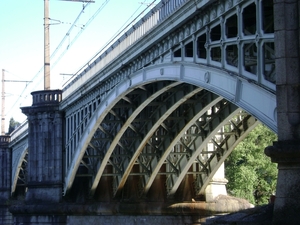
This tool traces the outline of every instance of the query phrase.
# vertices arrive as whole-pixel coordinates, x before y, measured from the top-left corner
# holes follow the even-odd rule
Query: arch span
[[[17,188],[19,187],[24,188],[26,183],[27,171],[27,164],[28,148],[28,144],[24,145],[23,145],[16,151],[15,149],[13,154],[15,154],[14,157],[13,167],[12,176],[12,181],[11,194],[13,195],[17,192]]]
[[[129,176],[139,176],[140,189],[141,194],[147,194],[156,175],[160,173],[166,176],[167,192],[171,195],[176,192],[186,173],[192,174],[199,185],[195,188],[199,194],[203,189],[204,177],[196,175],[195,171],[190,171],[191,167],[196,168],[197,173],[203,169],[208,178],[213,171],[209,168],[214,160],[216,165],[225,158],[220,157],[220,150],[207,151],[208,143],[213,144],[213,149],[223,149],[221,142],[227,143],[231,136],[224,133],[234,133],[231,149],[243,135],[247,133],[256,123],[256,118],[276,132],[276,119],[274,115],[276,108],[275,96],[272,92],[242,78],[223,70],[193,63],[179,62],[173,62],[150,66],[129,76],[127,80],[118,85],[102,99],[98,107],[94,112],[74,152],[70,166],[66,169],[66,174],[64,190],[66,194],[70,189],[80,166],[84,169],[81,175],[91,177],[91,196],[95,191],[102,176],[113,176],[114,196],[118,195],[126,183]],[[203,152],[207,152],[205,162],[201,161],[199,157]],[[184,160],[188,162],[188,168],[181,165]],[[190,122],[191,126],[184,129],[184,125]],[[232,151],[227,149],[221,155]],[[224,137],[222,141],[215,136]],[[191,136],[198,136],[194,140]],[[184,143],[189,139],[191,143]]]

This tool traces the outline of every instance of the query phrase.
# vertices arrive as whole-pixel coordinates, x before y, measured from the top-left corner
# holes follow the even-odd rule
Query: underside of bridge
[[[59,182],[60,177],[52,173],[53,165],[59,165],[55,160],[49,164],[48,158],[52,153],[48,149],[54,148],[58,154],[56,145],[36,145],[34,139],[29,146],[28,160],[31,165],[27,182],[27,189],[22,189],[20,180],[14,195],[26,194],[25,205],[16,204],[11,207],[16,223],[40,224],[44,222],[51,224],[80,224],[87,219],[92,220],[91,224],[104,223],[121,223],[120,220],[129,221],[123,224],[133,224],[133,221],[149,221],[144,224],[152,224],[154,220],[158,224],[174,223],[183,224],[199,223],[205,218],[212,215],[231,212],[250,207],[248,203],[238,199],[221,196],[208,196],[206,187],[218,186],[226,194],[224,174],[219,177],[215,174],[236,145],[258,124],[258,120],[234,104],[211,92],[191,84],[169,80],[158,80],[131,87],[126,92],[115,96],[113,102],[103,101],[103,111],[97,116],[97,109],[90,119],[92,126],[77,126],[84,134],[89,134],[84,142],[86,147],[81,153],[78,169],[74,169],[74,179],[64,196],[59,195],[50,199],[51,194],[58,195],[57,190],[62,188]],[[52,111],[44,113],[42,117],[35,111],[42,109],[40,105],[22,109],[31,115],[33,132],[44,138],[55,141],[56,137],[47,127],[47,120],[53,130],[58,131],[61,125]],[[50,220],[48,214],[56,215]],[[80,146],[80,140],[77,141],[76,146]],[[41,152],[41,147],[47,149]],[[50,152],[48,156],[44,152]],[[21,166],[27,166],[23,162]]]
[[[192,199],[205,200],[205,189],[218,169],[239,141],[257,124],[257,120],[244,111],[233,104],[214,94],[201,88],[188,84],[170,81],[158,81],[134,88],[118,98],[113,105],[109,105],[97,120],[94,131],[83,154],[73,185],[66,196],[75,196],[79,201],[91,199],[98,201],[156,201],[161,202],[172,201],[191,201]],[[225,185],[224,179],[219,183]]]

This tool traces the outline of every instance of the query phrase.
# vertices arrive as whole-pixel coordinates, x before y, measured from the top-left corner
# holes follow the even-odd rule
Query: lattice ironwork
[[[273,6],[271,2],[253,0],[241,1],[225,0],[221,2],[207,1],[186,2],[172,16],[182,24],[154,40],[136,42],[130,51],[124,53],[120,59],[128,58],[125,64],[118,59],[104,67],[101,63],[102,58],[97,59],[90,67],[101,65],[102,69],[92,76],[87,69],[87,80],[80,95],[70,96],[70,100],[62,103],[62,109],[66,109],[66,161],[65,165],[66,178],[65,191],[70,189],[78,167],[83,168],[76,176],[90,177],[91,185],[91,196],[93,196],[102,177],[113,177],[113,187],[115,196],[121,191],[129,176],[138,176],[141,195],[147,194],[155,177],[161,175],[166,177],[166,185],[169,195],[173,195],[184,178],[184,173],[192,174],[190,167],[196,167],[194,161],[198,163],[202,169],[201,173],[206,174],[212,171],[211,164],[220,160],[203,161],[195,146],[208,144],[218,146],[217,150],[221,152],[222,144],[212,140],[208,135],[214,134],[222,123],[232,118],[218,116],[215,118],[208,114],[209,108],[203,113],[201,109],[189,105],[190,98],[184,103],[178,101],[186,95],[183,95],[169,104],[175,107],[178,103],[176,110],[164,103],[168,96],[175,96],[182,92],[175,89],[182,85],[177,84],[168,91],[164,90],[166,86],[159,87],[159,82],[154,85],[152,80],[144,77],[152,76],[151,67],[161,65],[160,71],[154,79],[164,79],[189,83],[188,88],[196,86],[204,88],[221,96],[219,100],[227,103],[215,102],[217,97],[211,100],[210,107],[219,107],[223,104],[227,107],[235,105],[244,108],[254,115],[261,113],[259,107],[247,107],[250,101],[245,94],[255,89],[246,83],[250,83],[268,93],[263,93],[265,99],[271,99],[275,90]],[[221,77],[216,75],[216,71],[228,75],[227,79],[235,81],[220,88],[215,80]],[[265,110],[269,115],[267,123],[273,127],[276,108],[272,105]],[[189,77],[184,73],[191,73],[197,77],[196,67],[206,71],[199,85],[194,77]],[[157,34],[167,27],[169,21],[165,20],[152,31]],[[132,89],[133,79],[147,80]],[[205,178],[197,176],[195,179],[199,189]],[[189,124],[193,115],[198,115],[199,121]],[[177,64],[181,64],[179,76],[175,72]],[[197,12],[190,10],[196,5],[201,6]],[[164,91],[157,96],[153,93],[158,93],[156,88]],[[187,129],[184,136],[179,129]],[[172,69],[168,70],[168,63],[173,65]],[[188,161],[190,168],[182,165]],[[97,119],[93,114],[101,112]],[[192,127],[182,128],[188,124]],[[87,143],[82,143],[86,137]],[[207,127],[203,127],[204,120]],[[91,124],[98,124],[94,128]],[[168,153],[160,149],[167,149]],[[176,84],[168,81],[170,85]],[[84,73],[79,76],[84,78]],[[107,110],[102,105],[106,104]],[[71,93],[69,89],[66,93]],[[201,115],[196,114],[201,111]],[[151,96],[155,96],[155,100]]]
[[[93,196],[102,177],[112,177],[113,196],[117,197],[124,194],[124,187],[129,177],[138,177],[137,182],[140,197],[146,196],[154,181],[158,176],[165,175],[166,193],[170,196],[174,195],[186,176],[193,175],[196,193],[200,194],[210,178],[224,159],[225,153],[231,151],[235,143],[229,145],[232,135],[237,138],[233,139],[238,141],[242,135],[252,128],[256,122],[254,118],[248,126],[243,126],[251,116],[243,112],[233,104],[210,92],[192,85],[177,82],[163,81],[147,84],[137,88],[123,96],[114,106],[107,110],[87,147],[80,164],[80,168],[77,177],[90,177],[91,185],[90,196]],[[208,149],[207,145],[213,145],[212,149]]]
[[[27,178],[28,174],[27,162],[28,154],[28,149],[26,149],[23,153],[19,160],[19,162],[16,170],[16,174],[17,178],[15,179],[13,179],[12,189],[11,191],[12,195],[24,195],[26,191]]]

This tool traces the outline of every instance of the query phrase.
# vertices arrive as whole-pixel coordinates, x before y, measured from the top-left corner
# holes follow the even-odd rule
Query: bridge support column
[[[10,212],[9,211],[9,202],[11,191],[11,167],[12,161],[11,150],[9,149],[9,145],[10,137],[8,136],[3,135],[1,136],[0,137],[0,169],[0,224],[5,225],[13,224],[12,223],[12,216]]]
[[[205,191],[205,198],[206,202],[211,202],[215,201],[216,197],[220,195],[227,195],[226,185],[228,182],[228,181],[225,177],[224,167],[224,163],[222,163],[218,170],[215,174],[212,179],[209,183]]]
[[[299,47],[299,0],[276,0],[274,3],[274,26],[275,30],[276,68],[276,74],[277,76],[276,83],[278,137],[278,141],[271,146],[265,149],[265,153],[271,157],[272,161],[278,163],[278,174],[276,194],[273,217],[273,224],[299,224],[300,218],[300,185],[299,187],[300,179],[300,67],[299,62],[300,58]]]
[[[273,224],[299,224],[300,216],[299,214],[300,210],[300,185],[299,187],[300,179],[300,141],[277,141],[279,142],[274,142],[273,146],[268,147],[264,150],[266,154],[271,157],[272,161],[278,163],[278,175],[276,192],[276,196],[274,208],[273,219]]]
[[[57,203],[61,201],[62,197],[62,149],[63,142],[62,138],[63,130],[63,117],[62,112],[59,111],[59,103],[61,100],[61,90],[48,90],[44,91],[37,91],[32,93],[33,101],[32,106],[21,108],[23,113],[27,115],[29,127],[28,134],[28,169],[27,186],[28,190],[25,199],[26,203]]]

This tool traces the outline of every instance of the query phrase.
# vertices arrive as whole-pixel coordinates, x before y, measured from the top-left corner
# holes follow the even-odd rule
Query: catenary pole
[[[49,0],[44,0],[44,90],[49,90],[50,88],[50,40],[49,35],[50,31],[49,16]]]
[[[5,71],[6,70],[2,69],[2,99],[1,114],[1,135],[5,135],[5,87],[4,83],[5,77]]]

